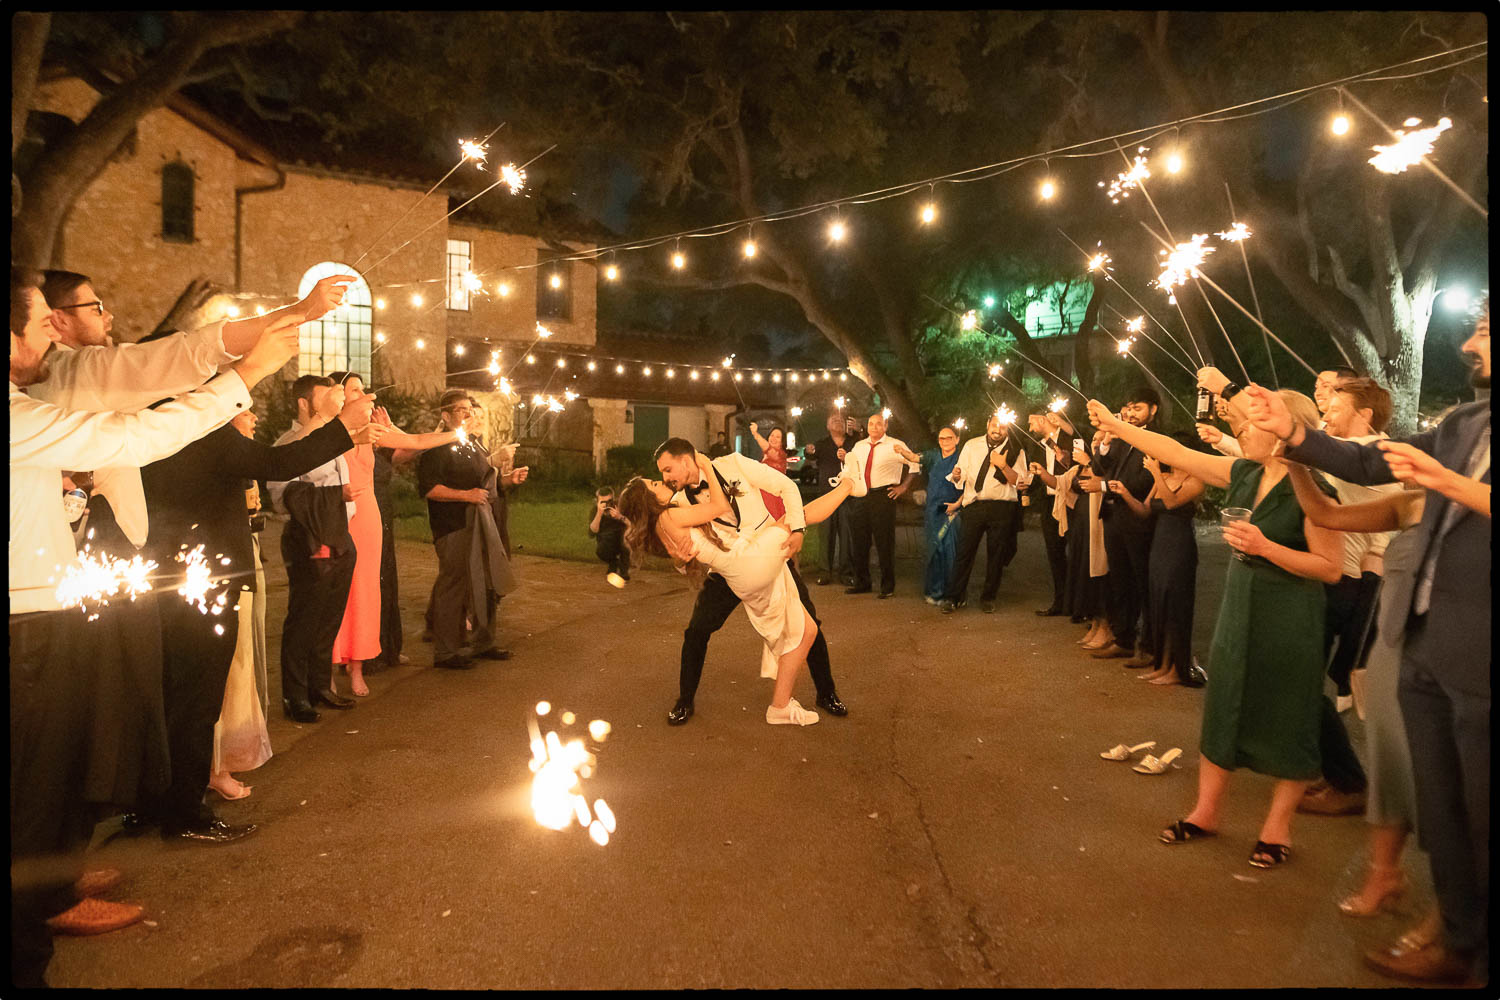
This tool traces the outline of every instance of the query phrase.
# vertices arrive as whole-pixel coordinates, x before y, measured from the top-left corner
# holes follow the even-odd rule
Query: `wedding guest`
[[[1487,980],[1488,972],[1489,782],[1489,710],[1491,655],[1490,410],[1488,398],[1461,406],[1435,427],[1407,438],[1364,445],[1341,441],[1298,425],[1275,398],[1252,386],[1250,416],[1258,427],[1286,441],[1288,457],[1365,486],[1397,481],[1417,484],[1430,492],[1417,535],[1422,556],[1410,593],[1392,591],[1388,617],[1406,615],[1399,696],[1416,779],[1420,839],[1430,853],[1443,925],[1442,939],[1416,951],[1395,947],[1366,954],[1366,962],[1386,975],[1423,981]],[[1473,333],[1460,349],[1473,368],[1472,383],[1477,390],[1491,387],[1488,301]]]
[[[958,461],[958,432],[951,426],[945,426],[937,435],[938,448],[922,454],[922,469],[927,485],[924,521],[926,540],[927,560],[924,584],[924,598],[928,604],[939,606],[947,593],[956,558],[959,529],[958,518],[963,492],[951,479]]]
[[[344,390],[326,376],[303,375],[293,383],[292,394],[298,411],[292,427],[277,439],[277,447],[300,445],[325,439],[343,444],[321,463],[297,473],[265,476],[273,509],[291,516],[281,535],[281,553],[288,577],[287,613],[281,639],[281,677],[283,713],[296,722],[308,723],[320,720],[315,704],[346,711],[356,703],[332,690],[332,649],[341,624],[358,555],[347,525],[354,513],[345,454],[355,443],[347,431],[350,427],[363,431],[362,444],[377,441],[384,429],[370,420],[374,396],[366,396],[355,405],[346,406]]]
[[[624,540],[627,524],[615,505],[613,489],[606,489],[597,496],[593,516],[588,527],[589,533],[596,538],[596,556],[608,566],[610,571],[625,580],[629,580],[629,552]]]
[[[850,555],[852,543],[848,505],[841,504],[828,519],[819,526],[826,569],[817,576],[816,583],[826,585],[837,579],[845,580],[846,586],[854,586],[854,580]],[[848,448],[852,448],[855,438],[848,433],[846,421],[837,409],[828,415],[826,422],[828,435],[806,447],[806,454],[815,460],[817,494],[821,496],[832,490],[831,481],[840,474]]]
[[[855,595],[872,591],[869,558],[872,540],[877,552],[881,575],[880,599],[892,597],[895,585],[894,544],[895,532],[895,503],[910,487],[921,460],[901,441],[887,435],[888,423],[883,413],[874,413],[868,419],[869,436],[847,450],[864,470],[864,480],[868,487],[866,496],[850,501],[852,546],[855,583],[844,592]]]
[[[1053,598],[1049,607],[1035,611],[1040,618],[1065,615],[1068,570],[1065,529],[1054,513],[1056,493],[1055,475],[1072,462],[1063,453],[1063,443],[1070,440],[1074,429],[1059,410],[1030,416],[1031,432],[1038,438],[1042,451],[1041,462],[1031,462],[1032,476],[1041,482],[1040,509],[1041,530],[1053,585]]]
[[[419,492],[427,499],[431,528],[438,559],[438,574],[433,602],[434,666],[446,669],[468,669],[475,664],[461,652],[465,611],[472,614],[474,658],[508,660],[510,653],[496,644],[490,615],[493,595],[508,593],[513,584],[507,559],[499,546],[498,532],[494,527],[491,495],[497,476],[484,449],[471,444],[426,450],[418,463]],[[456,430],[472,417],[471,401],[463,390],[447,390],[441,399],[441,416],[445,429]],[[476,585],[471,578],[471,556],[481,564],[483,582]]]
[[[788,454],[784,444],[784,432],[778,428],[772,428],[764,438],[758,431],[759,424],[752,421],[749,425],[750,432],[762,452],[761,462],[785,475],[788,467]],[[768,511],[775,520],[785,516],[784,506],[779,497],[767,493],[764,497]]]
[[[366,697],[370,691],[363,677],[364,662],[380,655],[381,594],[380,575],[383,534],[379,509],[374,493],[374,448],[369,444],[358,444],[342,457],[348,468],[347,497],[353,501],[354,513],[349,520],[349,533],[355,547],[356,559],[342,621],[332,647],[332,663],[343,665],[350,679],[352,693],[358,697]],[[420,451],[458,442],[457,431],[449,431],[420,435],[408,435],[394,428],[388,415],[376,423],[382,428],[381,441],[384,446]],[[328,376],[343,393],[346,407],[366,397],[362,379],[357,373],[338,371]]]
[[[1096,659],[1128,658],[1127,666],[1145,666],[1152,661],[1137,650],[1141,622],[1149,589],[1149,556],[1155,516],[1134,517],[1123,495],[1128,492],[1132,500],[1142,503],[1153,484],[1152,476],[1144,469],[1142,452],[1123,440],[1108,447],[1098,469],[1107,483],[1107,490],[1102,496],[1100,514],[1110,570],[1105,584],[1114,643],[1089,652]],[[1120,411],[1121,418],[1135,427],[1152,430],[1160,405],[1159,395],[1150,386],[1139,386],[1128,395]]]
[[[1323,672],[1321,645],[1325,597],[1321,584],[1337,579],[1341,549],[1337,535],[1309,522],[1296,501],[1276,437],[1249,424],[1239,434],[1247,460],[1205,455],[1114,415],[1096,401],[1089,402],[1090,419],[1126,445],[1228,491],[1226,505],[1252,510],[1251,518],[1225,527],[1226,541],[1246,558],[1230,560],[1211,651],[1205,702],[1197,801],[1190,813],[1160,833],[1163,843],[1174,845],[1215,835],[1230,774],[1241,765],[1276,779],[1269,808],[1249,860],[1254,867],[1269,868],[1285,863],[1291,855],[1291,822],[1306,786],[1319,773],[1318,718]],[[1319,419],[1313,402],[1302,394],[1286,391],[1279,397],[1309,425]],[[1232,385],[1218,387],[1228,399],[1236,390]]]
[[[223,376],[152,411],[131,413],[68,411],[20,392],[49,379],[48,348],[57,337],[37,273],[12,267],[10,290],[10,539],[8,544],[12,891],[12,983],[23,988],[43,987],[53,945],[45,920],[69,907],[93,820],[82,792],[100,720],[120,707],[97,704],[91,687],[94,649],[80,612],[61,613],[57,576],[62,566],[75,560],[74,542],[63,511],[59,479],[62,469],[138,468],[170,453],[252,405],[248,389],[281,367],[295,352],[295,335],[262,339]],[[114,906],[119,926],[141,918],[140,907],[96,901],[108,912]]]
[[[732,449],[727,442],[726,433],[721,431],[717,433],[715,442],[709,446],[707,454],[710,459],[721,457],[730,454]]]
[[[1108,594],[1109,561],[1100,514],[1107,483],[1097,475],[1095,464],[1102,450],[1107,448],[1114,436],[1104,431],[1096,431],[1089,440],[1087,450],[1075,451],[1074,458],[1079,464],[1079,472],[1074,485],[1086,502],[1076,505],[1082,509],[1080,547],[1082,586],[1078,588],[1090,627],[1077,643],[1089,651],[1114,645],[1114,637],[1110,624]]]
[[[1191,653],[1198,556],[1193,520],[1196,513],[1196,501],[1206,488],[1202,480],[1182,470],[1165,466],[1147,455],[1142,464],[1154,481],[1145,503],[1137,502],[1128,490],[1118,495],[1137,517],[1157,516],[1148,562],[1149,586],[1141,653],[1145,664],[1156,668],[1141,679],[1160,685],[1180,684],[1191,687],[1203,687],[1204,675]],[[1193,449],[1192,437],[1179,433],[1171,436],[1185,448]]]
[[[1005,563],[1005,547],[1011,539],[1015,521],[1020,515],[1018,484],[1027,468],[1026,458],[1018,440],[1012,439],[1007,425],[1002,423],[997,412],[988,418],[985,436],[971,438],[960,451],[949,481],[962,489],[959,518],[960,531],[953,571],[940,609],[946,615],[966,605],[967,587],[982,539],[986,545],[986,571],[981,596],[981,611],[992,614]]]

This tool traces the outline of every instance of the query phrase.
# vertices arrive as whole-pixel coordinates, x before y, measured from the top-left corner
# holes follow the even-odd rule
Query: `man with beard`
[[[1287,443],[1286,457],[1363,486],[1399,481],[1428,491],[1416,543],[1423,557],[1416,575],[1387,592],[1380,609],[1382,634],[1400,634],[1404,642],[1398,691],[1415,777],[1420,844],[1429,852],[1442,922],[1441,938],[1418,948],[1401,943],[1365,954],[1366,964],[1391,977],[1425,982],[1487,981],[1488,936],[1491,618],[1490,407],[1487,397],[1458,407],[1437,426],[1405,438],[1365,444],[1340,440],[1296,423],[1276,394],[1254,386],[1247,388],[1250,420]],[[1490,385],[1489,304],[1487,298],[1474,332],[1461,349],[1473,368],[1472,385],[1486,391]]]
[[[1018,442],[1010,439],[1008,426],[1002,423],[998,412],[989,417],[985,436],[973,438],[964,445],[954,470],[952,482],[963,487],[957,552],[948,592],[941,606],[942,613],[949,614],[966,605],[967,588],[982,537],[986,544],[986,572],[981,597],[981,611],[992,614],[1007,557],[1007,547],[1013,543],[1016,525],[1021,513],[1017,485],[1027,470],[1026,458]]]
[[[1126,666],[1150,666],[1150,654],[1136,655],[1139,624],[1144,608],[1144,597],[1149,591],[1148,559],[1155,516],[1142,518],[1135,515],[1120,496],[1126,492],[1143,504],[1155,484],[1152,475],[1143,465],[1144,454],[1121,441],[1114,441],[1099,461],[1099,476],[1107,482],[1100,512],[1109,567],[1106,585],[1107,609],[1115,643],[1089,653],[1099,659],[1134,657]],[[1138,427],[1151,429],[1160,406],[1159,396],[1150,386],[1141,386],[1129,394],[1120,412],[1122,419]]]

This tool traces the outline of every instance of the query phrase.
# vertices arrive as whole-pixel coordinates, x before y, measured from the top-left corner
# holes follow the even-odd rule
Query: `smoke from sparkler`
[[[1444,117],[1434,126],[1409,132],[1399,129],[1395,130],[1396,142],[1389,146],[1376,145],[1372,147],[1376,154],[1368,160],[1376,169],[1389,174],[1401,173],[1432,152],[1436,139],[1453,125],[1451,119]],[[1403,123],[1408,127],[1420,124],[1420,119],[1412,118]]]

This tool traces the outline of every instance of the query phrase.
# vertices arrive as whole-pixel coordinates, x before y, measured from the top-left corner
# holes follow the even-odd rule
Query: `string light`
[[[386,300],[383,298],[377,298],[375,305],[376,310],[384,310],[387,306]]]
[[[757,384],[762,381],[762,377],[760,373],[757,372],[752,375],[752,381]]]
[[[556,361],[557,368],[562,369],[566,369],[566,359],[562,358],[558,358]]]
[[[920,222],[925,225],[930,225],[936,220],[937,212],[935,205],[929,201],[922,208],[920,214]]]
[[[525,362],[529,365],[536,365],[536,359],[534,355],[528,354],[525,359]]]
[[[497,291],[500,297],[504,298],[508,297],[511,291],[510,283],[502,282],[497,285]]]
[[[554,272],[549,279],[549,286],[555,290],[562,288],[562,279],[560,275]]]
[[[240,316],[240,309],[236,306],[232,304],[226,307],[226,314],[232,318]]]
[[[613,282],[617,280],[619,276],[619,270],[617,266],[613,264],[606,266],[605,273],[606,280]]]
[[[1180,172],[1184,165],[1183,158],[1180,153],[1174,150],[1166,155],[1165,166],[1168,173],[1174,175]]]
[[[736,383],[742,381],[743,377],[742,373],[736,371],[733,375],[733,379]]]
[[[463,356],[465,352],[464,346],[460,343],[455,343],[453,346],[453,353],[458,356]]]
[[[780,373],[773,373],[772,378],[773,383],[778,383],[778,384],[782,381],[782,377]]]
[[[1042,181],[1039,188],[1039,194],[1041,199],[1045,201],[1049,201],[1053,199],[1056,193],[1056,186],[1054,181],[1050,178]]]
[[[1347,114],[1340,112],[1333,117],[1330,124],[1330,131],[1336,136],[1344,136],[1351,130],[1351,121]]]
[[[625,373],[625,368],[623,364],[617,364],[615,367],[615,372],[617,375],[621,375]]]
[[[414,345],[416,349],[420,350],[425,348],[425,340],[421,338],[417,338]]]
[[[844,223],[840,219],[836,219],[828,228],[828,235],[831,241],[835,243],[842,242],[847,234],[847,229]]]
[[[743,244],[742,249],[744,257],[748,259],[756,257],[757,249],[757,245],[753,240],[747,239]]]
[[[799,382],[799,377],[798,373],[792,372],[789,377],[792,382]]]
[[[652,370],[650,366],[643,366],[642,374],[646,376],[650,376],[652,374]]]
[[[686,257],[679,251],[673,253],[671,260],[672,267],[679,270],[684,269],[686,262]]]
[[[695,369],[689,371],[689,379],[695,381],[699,379],[699,372]]]
[[[414,293],[410,300],[413,307],[421,308],[424,303],[423,297],[419,294]]]
[[[382,332],[377,332],[375,335],[375,339],[378,344],[384,344],[386,341],[386,335]]]
[[[721,379],[718,371],[713,371],[710,376],[712,381],[717,382]]]
[[[596,363],[591,360],[587,363],[586,367],[589,372],[594,372],[596,369]]]
[[[675,369],[669,368],[665,372],[665,376],[670,379],[675,377]]]

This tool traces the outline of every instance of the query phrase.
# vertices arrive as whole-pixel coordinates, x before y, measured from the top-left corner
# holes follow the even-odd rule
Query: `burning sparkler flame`
[[[537,719],[550,713],[551,705],[542,701],[536,708],[536,718],[528,719],[532,757],[528,765],[533,774],[531,799],[534,818],[539,825],[555,830],[564,830],[574,821],[584,828],[595,843],[605,846],[616,827],[616,817],[603,799],[595,799],[591,813],[588,799],[583,793],[583,781],[592,775],[597,760],[580,739],[573,739],[564,744],[554,730],[541,734]],[[611,729],[605,720],[595,720],[589,724],[590,736],[601,743]],[[570,720],[571,712],[563,715],[564,725]]]
[[[1106,269],[1113,259],[1106,253],[1100,252],[1091,257],[1088,264],[1088,269],[1091,273]]]
[[[955,430],[962,431],[966,426],[966,422],[962,417],[954,419],[952,426]]]
[[[1452,126],[1452,120],[1443,116],[1435,126],[1409,132],[1399,129],[1395,130],[1396,141],[1389,146],[1376,145],[1372,147],[1376,154],[1368,160],[1376,169],[1388,174],[1398,174],[1415,164],[1433,151],[1434,143],[1441,134]],[[1407,128],[1421,123],[1419,118],[1411,118],[1404,123]]]
[[[190,605],[196,604],[201,614],[206,614],[210,611],[206,596],[213,586],[211,571],[208,561],[204,556],[204,546],[201,544],[185,554],[179,551],[176,559],[186,565],[186,578],[182,586],[177,589],[177,593],[183,596]]]
[[[1145,323],[1145,316],[1139,316],[1126,322],[1125,328],[1129,333],[1134,334],[1143,332]]]
[[[1001,404],[995,412],[995,417],[1001,426],[1010,426],[1016,419],[1016,412],[1007,405]]]
[[[111,597],[128,596],[132,601],[141,594],[152,590],[148,575],[158,566],[155,562],[136,556],[128,561],[102,554],[94,555],[87,548],[77,556],[75,562],[65,567],[63,579],[55,591],[55,595],[62,607],[107,606]]]
[[[846,399],[842,396],[834,398],[833,404],[835,408],[841,410],[845,408],[846,404]]]
[[[976,329],[978,322],[977,310],[970,309],[960,317],[960,326],[962,330],[969,331]]]
[[[545,326],[538,322],[536,325],[536,331],[538,339],[547,339],[553,336],[553,332]]]
[[[461,153],[464,160],[471,160],[482,163],[486,160],[488,145],[470,140],[461,140],[459,144]]]
[[[1229,231],[1215,233],[1219,238],[1226,242],[1240,242],[1250,237],[1252,234],[1244,222],[1234,222]]]
[[[526,172],[512,163],[507,163],[500,168],[501,181],[508,187],[512,195],[518,194],[524,186],[527,178]]]
[[[1127,356],[1135,341],[1133,337],[1120,340],[1116,342],[1116,351],[1121,356]]]
[[[1177,244],[1172,251],[1161,251],[1160,255],[1166,258],[1162,265],[1163,269],[1156,283],[1163,291],[1169,291],[1176,286],[1185,284],[1188,279],[1201,276],[1200,267],[1207,255],[1215,251],[1214,247],[1206,246],[1208,236],[1204,234],[1195,234],[1189,242]]]
[[[461,278],[461,282],[464,289],[469,292],[476,292],[481,291],[483,287],[481,279],[472,271],[465,271]]]
[[[1067,401],[1066,397],[1058,396],[1053,399],[1049,405],[1049,411],[1055,413],[1060,413],[1065,409]]]
[[[988,366],[988,373],[989,377],[994,378],[999,377],[1003,368],[1003,364],[995,363]]]
[[[1108,184],[1107,193],[1111,200],[1112,204],[1118,204],[1122,198],[1128,198],[1131,191],[1138,187],[1141,181],[1151,176],[1145,157],[1138,154],[1134,159],[1131,167],[1126,171],[1122,172],[1112,181]],[[1099,186],[1105,186],[1104,182],[1100,181]]]

